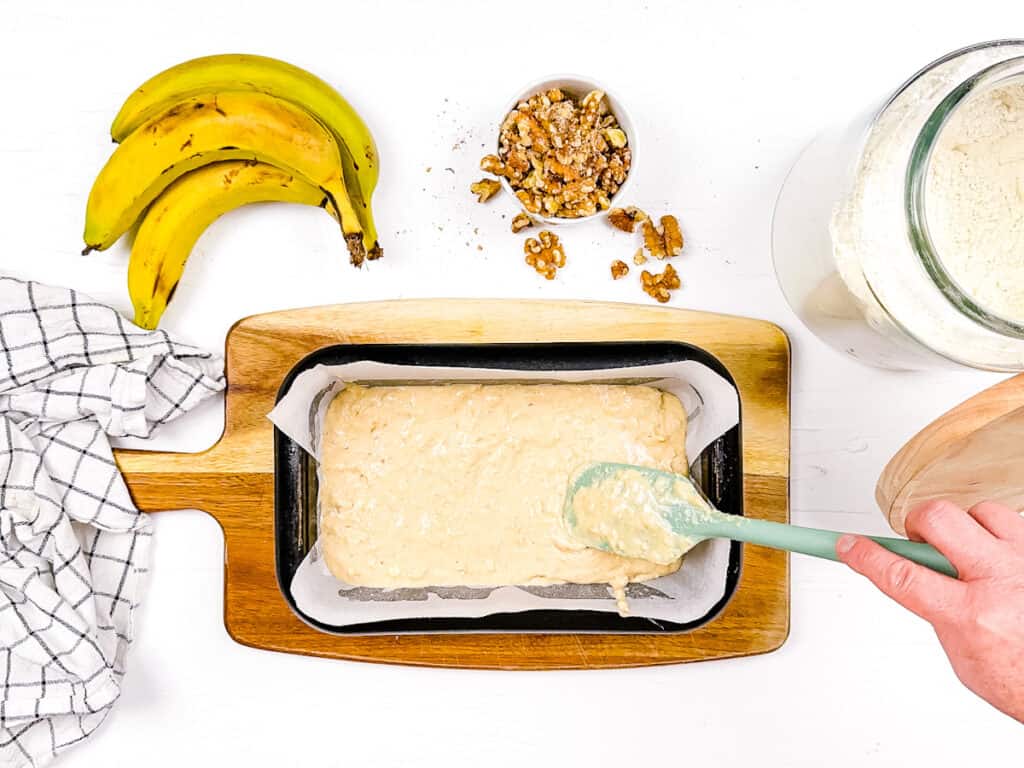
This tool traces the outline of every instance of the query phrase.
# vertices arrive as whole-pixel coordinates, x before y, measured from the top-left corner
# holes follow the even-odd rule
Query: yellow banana
[[[222,160],[259,160],[301,176],[323,190],[339,218],[353,264],[360,265],[366,256],[361,226],[344,183],[338,146],[332,135],[307,112],[283,100],[258,92],[230,92],[192,97],[143,124],[119,146],[95,180],[87,205],[85,233],[86,251],[109,248],[138,219],[144,209],[175,179],[199,167]]]
[[[196,242],[205,229],[224,213],[250,203],[275,201],[327,206],[327,198],[323,191],[296,175],[263,163],[243,161],[226,161],[208,165],[184,175],[171,184],[148,208],[139,227],[132,247],[128,270],[128,288],[135,314],[134,323],[149,330],[156,327],[182,275],[187,260]]]
[[[115,142],[121,142],[148,120],[186,99],[206,93],[229,91],[257,91],[289,101],[309,111],[333,133],[341,149],[345,180],[365,233],[365,246],[370,259],[378,257],[380,253],[370,202],[379,177],[378,155],[372,135],[355,109],[330,85],[303,69],[273,58],[244,54],[224,54],[197,58],[172,67],[152,77],[129,96],[111,125],[111,135]]]

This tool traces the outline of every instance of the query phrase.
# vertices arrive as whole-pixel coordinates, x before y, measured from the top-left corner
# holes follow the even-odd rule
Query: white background
[[[381,298],[451,296],[575,298],[644,301],[635,278],[612,284],[607,264],[632,253],[632,242],[597,222],[564,233],[569,266],[549,284],[522,263],[521,240],[506,230],[513,209],[507,197],[479,207],[466,190],[501,107],[522,84],[551,72],[575,71],[603,80],[627,105],[640,129],[633,201],[653,213],[677,212],[689,242],[678,266],[685,284],[674,305],[767,318],[784,326],[794,342],[792,517],[796,523],[880,533],[888,531],[871,497],[884,461],[912,434],[944,410],[999,378],[983,373],[898,374],[869,369],[834,353],[803,330],[775,286],[768,245],[769,218],[780,181],[802,145],[828,120],[854,115],[934,57],[967,43],[1022,34],[1019,3],[969,2],[946,7],[934,2],[676,3],[587,2],[441,3],[307,2],[37,3],[0,0],[0,75],[4,97],[0,127],[0,270],[20,276],[70,285],[127,309],[124,248],[78,257],[86,194],[111,149],[107,129],[124,96],[155,71],[196,55],[237,50],[273,55],[306,67],[338,86],[362,112],[378,139],[383,172],[375,202],[386,258],[359,273],[348,267],[338,231],[321,211],[277,206],[235,212],[214,226],[198,246],[164,324],[188,340],[219,348],[230,323],[247,314],[296,306]],[[121,702],[100,732],[61,760],[73,766],[246,766],[659,765],[883,766],[1006,763],[1020,753],[1022,730],[958,685],[930,629],[837,564],[793,557],[792,632],[783,649],[769,656],[646,670],[550,673],[435,671],[312,659],[252,650],[231,642],[222,626],[222,536],[214,520],[197,511],[158,515],[153,575]],[[164,440],[194,450],[212,442],[220,428],[216,403]]]

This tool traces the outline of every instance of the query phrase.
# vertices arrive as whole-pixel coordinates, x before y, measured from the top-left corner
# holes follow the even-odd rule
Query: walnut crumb
[[[670,298],[670,291],[682,287],[678,274],[671,264],[666,264],[664,272],[657,274],[653,274],[646,270],[641,273],[641,280],[643,291],[660,303],[667,303]]]
[[[554,280],[557,269],[565,266],[566,261],[564,252],[557,236],[547,230],[540,232],[537,238],[528,238],[524,243],[524,252],[526,256],[526,262],[547,279]]]
[[[625,232],[630,233],[634,233],[637,223],[648,221],[648,216],[641,210],[633,206],[623,208],[613,208],[608,213],[608,222],[618,229]]]
[[[635,265],[641,265],[647,262],[647,258],[644,254],[644,249],[642,247],[637,249],[633,256],[633,261]]]
[[[661,216],[659,228],[651,220],[643,221],[643,234],[645,246],[654,258],[665,259],[678,255],[681,251],[683,246],[683,237],[676,217],[669,215]]]
[[[628,274],[629,268],[627,264],[619,259],[612,262],[610,267],[612,278],[616,280],[620,279]]]
[[[518,233],[527,228],[532,227],[534,223],[532,218],[524,212],[519,212],[513,219],[511,223],[511,229],[513,233]]]
[[[470,185],[470,191],[478,196],[478,202],[482,203],[486,202],[501,190],[501,183],[497,180],[484,178]]]

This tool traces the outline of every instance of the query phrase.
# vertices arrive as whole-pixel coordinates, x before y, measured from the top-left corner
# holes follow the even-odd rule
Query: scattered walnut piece
[[[608,220],[613,226],[622,231],[629,233],[634,233],[637,223],[648,221],[648,216],[644,212],[634,206],[630,206],[625,208],[613,208],[608,213]]]
[[[547,279],[550,280],[554,279],[557,269],[565,266],[566,261],[564,252],[557,236],[547,230],[539,232],[538,238],[528,238],[524,243],[524,251],[526,255],[526,262]]]
[[[663,233],[666,251],[670,257],[678,256],[683,247],[684,243],[683,236],[680,229],[679,223],[675,216],[670,215],[666,215],[661,217],[660,221]]]
[[[678,274],[671,264],[667,264],[664,271],[659,274],[653,274],[644,269],[641,274],[641,280],[643,291],[661,303],[667,303],[670,298],[670,291],[682,287]]]
[[[478,196],[478,202],[482,203],[486,202],[501,190],[501,183],[497,180],[484,178],[470,185],[470,191]]]
[[[609,109],[605,93],[593,90],[577,102],[556,88],[533,95],[519,102],[500,125],[498,154],[485,156],[481,161],[481,170],[507,179],[522,204],[529,213],[564,218],[577,218],[591,215],[611,207],[611,199],[624,182],[630,169],[632,151],[628,144],[628,138]]]
[[[642,247],[637,249],[633,256],[633,261],[635,265],[641,265],[647,262],[647,258],[644,254],[644,249]]]
[[[610,267],[612,278],[616,280],[620,279],[628,274],[629,268],[627,264],[619,259],[612,262]]]
[[[683,238],[677,218],[671,215],[661,216],[659,229],[651,220],[643,221],[643,233],[645,246],[652,256],[659,259],[666,259],[677,255],[681,252],[683,245]]]
[[[654,258],[664,259],[667,255],[665,248],[663,236],[659,233],[655,224],[651,220],[643,221],[643,231],[644,245]]]
[[[512,233],[519,233],[525,229],[533,226],[533,220],[529,215],[524,212],[520,212],[512,219],[511,226]]]

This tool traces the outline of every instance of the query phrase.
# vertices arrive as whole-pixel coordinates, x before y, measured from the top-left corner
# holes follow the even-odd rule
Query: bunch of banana
[[[323,206],[340,223],[353,265],[382,256],[369,203],[378,178],[377,152],[371,134],[355,110],[331,86],[298,67],[267,57],[232,54],[199,58],[168,69],[146,82],[127,99],[111,126],[112,139],[120,144],[94,182],[87,205],[84,252],[107,249],[141,219],[129,261],[129,291],[136,314],[136,324],[154,329],[179,280],[192,247],[205,228],[225,212],[252,202],[283,201]]]

